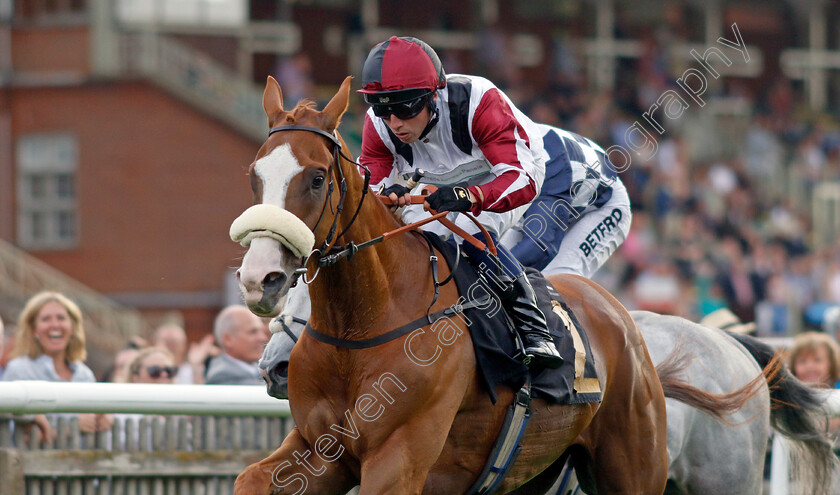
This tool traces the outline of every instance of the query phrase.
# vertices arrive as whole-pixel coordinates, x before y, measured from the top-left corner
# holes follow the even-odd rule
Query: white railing
[[[191,49],[173,40],[152,31],[123,33],[118,36],[120,46],[119,71],[124,75],[139,75],[149,79],[192,104],[231,125],[247,135],[261,141],[265,139],[267,122],[262,106],[262,91],[250,81],[236,74],[201,51]]]
[[[36,434],[26,437],[22,428],[10,429],[11,419],[0,418],[0,467],[22,465],[17,472],[0,472],[0,486],[21,488],[10,493],[40,493],[54,490],[82,494],[102,493],[102,488],[140,493],[170,493],[170,489],[183,494],[230,493],[234,477],[247,465],[246,458],[253,462],[277,446],[292,426],[289,417],[288,401],[270,398],[261,386],[167,385],[91,383],[0,382],[0,413],[23,414],[62,412],[93,413],[132,413],[203,416],[212,414],[217,417],[153,417],[119,419],[110,431],[95,434],[80,434],[77,419],[60,418],[57,426],[58,436],[44,445]],[[774,445],[771,494],[786,493],[789,465],[786,447],[777,435]],[[827,414],[840,417],[840,390],[825,391]]]
[[[275,399],[267,395],[265,387],[258,386],[127,384],[119,383],[91,383],[31,381],[0,382],[0,413],[23,414],[56,413],[129,413],[171,415],[201,415],[290,417],[288,401]]]
[[[250,464],[264,458],[277,448],[294,426],[290,416],[288,402],[270,398],[262,386],[231,386],[44,382],[36,381],[0,382],[0,494],[40,495],[46,493],[63,493],[73,495],[94,495],[124,493],[146,495],[177,493],[181,495],[224,495],[233,493],[233,479]],[[78,415],[65,413],[114,413],[111,428],[94,433],[82,432]],[[51,425],[51,436],[42,439],[41,431],[32,424],[33,414],[46,413]]]

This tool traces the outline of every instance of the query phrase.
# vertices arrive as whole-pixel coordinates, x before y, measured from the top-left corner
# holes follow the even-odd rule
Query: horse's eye
[[[315,189],[320,189],[323,185],[325,180],[324,176],[318,175],[313,178],[312,183],[312,188]]]

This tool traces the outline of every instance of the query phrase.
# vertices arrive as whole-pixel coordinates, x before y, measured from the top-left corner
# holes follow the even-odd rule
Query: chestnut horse
[[[305,331],[292,353],[288,371],[288,397],[296,427],[271,456],[248,467],[237,479],[235,493],[243,495],[278,493],[343,494],[358,483],[362,495],[376,494],[465,493],[484,467],[515,391],[500,387],[495,405],[479,381],[472,343],[464,319],[453,317],[447,330],[425,327],[412,338],[410,357],[405,336],[371,348],[353,349],[327,344]],[[312,300],[311,328],[332,338],[356,341],[374,338],[425,316],[434,291],[429,246],[415,233],[394,237],[316,271],[316,259],[338,241],[358,245],[402,226],[385,205],[369,194],[355,164],[335,147],[344,145],[336,130],[349,102],[350,77],[321,112],[305,102],[284,111],[280,86],[269,76],[263,101],[271,132],[249,169],[255,204],[231,226],[231,236],[249,246],[237,273],[246,304],[259,316],[274,316],[282,309],[283,297],[304,266]],[[538,493],[547,488],[558,470],[570,455],[587,493],[662,494],[667,480],[666,411],[662,387],[638,329],[624,307],[601,287],[582,277],[567,275],[549,278],[588,333],[602,395],[601,403],[562,405],[532,400],[530,420],[521,441],[522,450],[497,492]],[[442,286],[432,312],[453,306],[459,297],[454,283]],[[440,281],[448,275],[446,264],[438,263]]]

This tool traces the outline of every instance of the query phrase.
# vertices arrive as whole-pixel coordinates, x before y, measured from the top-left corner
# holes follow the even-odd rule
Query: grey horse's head
[[[311,310],[308,288],[305,284],[301,283],[289,290],[284,308],[280,315],[271,322],[270,327],[272,336],[264,351],[259,363],[260,373],[266,381],[268,395],[280,399],[288,399],[288,368],[292,350],[297,340],[302,333],[306,322],[309,318]]]

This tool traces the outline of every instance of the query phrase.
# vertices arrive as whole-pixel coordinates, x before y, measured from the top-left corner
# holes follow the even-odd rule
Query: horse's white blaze
[[[287,143],[275,148],[267,155],[256,161],[255,172],[262,182],[263,190],[263,204],[271,204],[285,209],[285,199],[291,179],[304,170],[291,150],[291,146]]]
[[[272,290],[272,297],[278,297],[277,301],[265,300],[264,282],[271,273],[283,273],[289,278],[299,262],[295,259],[286,259],[279,247],[281,237],[291,243],[287,247],[296,247],[299,255],[312,247],[304,247],[305,236],[299,236],[289,239],[289,235],[294,233],[296,226],[290,215],[273,215],[264,208],[255,210],[253,206],[232,224],[231,236],[235,240],[250,244],[238,272],[240,287],[245,301],[252,310],[257,306],[262,314],[278,310],[279,298],[284,294]],[[275,148],[255,163],[254,172],[262,184],[262,205],[279,208],[281,213],[285,213],[285,199],[292,179],[304,170],[293,153],[289,144],[284,144]],[[255,229],[267,230],[276,235],[247,236],[248,232]],[[311,234],[303,222],[298,222],[306,232],[297,232]],[[289,287],[285,287],[280,290],[285,291]]]

